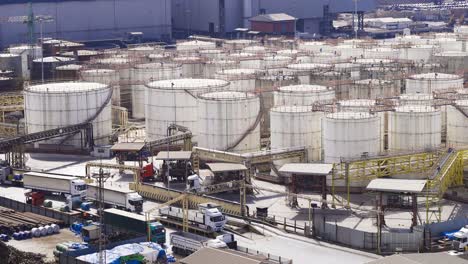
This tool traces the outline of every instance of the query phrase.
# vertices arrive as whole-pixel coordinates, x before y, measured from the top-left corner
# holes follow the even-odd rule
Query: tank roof
[[[219,100],[224,101],[239,100],[255,98],[257,97],[255,94],[242,92],[234,91],[223,91],[219,92],[212,92],[203,94],[199,96],[201,99],[210,100]]]
[[[217,74],[226,75],[253,75],[257,73],[259,71],[255,69],[239,68],[237,69],[228,69],[222,70],[217,72]]]
[[[275,61],[289,61],[293,59],[291,57],[278,55],[276,56],[270,56],[264,57],[264,60]]]
[[[79,70],[83,67],[82,65],[74,64],[67,64],[69,65],[64,65],[56,67],[56,70]]]
[[[468,106],[468,100],[457,100],[455,103],[460,106],[466,106],[464,107]]]
[[[297,70],[310,70],[317,69],[330,68],[333,66],[330,64],[310,63],[301,63],[299,64],[291,64],[287,66],[287,68]]]
[[[82,71],[82,73],[87,74],[115,74],[116,72],[115,70],[111,69],[90,69]]]
[[[148,83],[147,87],[155,89],[168,89],[177,90],[192,89],[215,88],[220,88],[229,85],[229,82],[223,80],[213,79],[175,79],[171,80],[162,80]]]
[[[376,79],[365,79],[363,80],[358,80],[354,82],[357,84],[366,85],[370,84],[371,85],[376,85],[389,84],[393,84],[393,82],[388,80]]]
[[[73,58],[65,57],[55,56],[51,56],[49,57],[45,57],[41,59],[41,58],[33,60],[33,62],[41,62],[43,61],[45,63],[64,62],[67,62],[75,60]]]
[[[431,100],[433,99],[433,95],[432,94],[420,93],[411,93],[409,94],[401,94],[400,96],[400,100]]]
[[[283,86],[278,89],[280,92],[291,93],[314,93],[327,91],[329,90],[328,87],[320,85],[308,85],[302,84],[304,85],[297,85]]]
[[[129,64],[129,62],[130,62],[128,58],[124,56],[125,57],[115,57],[107,58],[96,60],[97,63],[102,64],[118,65]]]
[[[352,106],[350,107],[357,106],[372,106],[376,104],[375,100],[365,99],[354,99],[350,100],[345,100],[339,101],[339,104],[342,106]]]
[[[6,58],[7,57],[18,57],[20,56],[16,54],[6,53],[0,53],[0,57]]]
[[[170,68],[176,68],[181,66],[178,64],[172,63],[154,62],[152,63],[150,63],[138,64],[133,67],[136,69],[153,69]]]
[[[278,106],[271,108],[271,112],[293,113],[299,113],[310,112],[314,111],[314,110],[312,106],[300,105],[291,106],[285,105],[283,106]]]
[[[343,120],[354,119],[367,119],[375,117],[375,116],[369,113],[365,112],[337,112],[335,113],[331,113],[326,115],[327,118],[332,119],[339,119]]]
[[[431,106],[423,105],[406,105],[402,106],[396,107],[395,111],[398,112],[407,113],[416,112],[423,113],[434,112],[438,111],[438,110]]]
[[[432,72],[434,73],[426,73],[413,75],[409,77],[409,79],[420,80],[448,80],[463,79],[459,75],[442,73],[438,73]]]
[[[43,93],[74,93],[87,92],[105,89],[108,88],[108,85],[99,83],[91,82],[58,82],[56,83],[50,83],[35,85],[31,85],[24,90],[28,92]]]

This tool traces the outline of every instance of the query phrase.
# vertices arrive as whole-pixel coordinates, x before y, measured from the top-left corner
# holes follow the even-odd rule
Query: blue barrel
[[[25,233],[23,232],[19,232],[19,236],[21,240],[26,238]]]
[[[16,233],[12,233],[14,234],[12,235],[15,240],[20,240],[21,238],[20,239],[20,234],[18,232],[14,232]]]
[[[21,181],[23,179],[23,175],[19,174],[15,174],[14,176],[14,180],[17,181]]]
[[[31,232],[29,231],[24,231],[24,238],[27,239],[31,238],[32,236]]]
[[[3,237],[1,239],[2,241],[7,242],[9,241],[9,236],[7,235],[3,235]]]
[[[87,202],[83,202],[80,206],[81,209],[85,211],[89,211],[91,206],[91,203]]]

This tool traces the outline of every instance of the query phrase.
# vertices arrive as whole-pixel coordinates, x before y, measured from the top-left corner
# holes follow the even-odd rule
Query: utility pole
[[[99,206],[98,210],[99,220],[99,241],[98,239],[99,247],[99,264],[106,264],[106,256],[105,252],[106,244],[106,240],[104,220],[104,212],[103,214],[104,206],[104,184],[110,176],[110,173],[105,173],[101,167],[98,174],[91,176],[98,181],[98,198]]]

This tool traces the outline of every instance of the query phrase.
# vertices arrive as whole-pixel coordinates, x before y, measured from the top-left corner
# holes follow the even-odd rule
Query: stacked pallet
[[[18,231],[29,230],[35,227],[43,226],[53,224],[62,225],[63,221],[48,217],[28,212],[18,212],[14,210],[8,208],[0,207],[0,234],[11,234]]]

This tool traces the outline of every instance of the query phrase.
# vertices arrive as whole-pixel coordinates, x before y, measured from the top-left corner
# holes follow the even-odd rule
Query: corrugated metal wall
[[[125,32],[134,31],[144,31],[145,37],[154,38],[161,38],[163,35],[170,36],[171,32],[171,0],[97,0],[95,1],[74,1],[34,3],[33,8],[35,15],[52,15],[56,20],[52,23],[44,24],[44,32],[47,37],[56,37],[71,40],[86,40],[123,37]],[[14,43],[27,42],[27,28],[25,24],[3,23],[0,26],[0,37],[1,45],[4,46]],[[0,17],[21,16],[28,14],[28,4],[9,4],[7,5],[0,5]],[[37,25],[35,30],[37,35],[39,35],[39,25]]]

